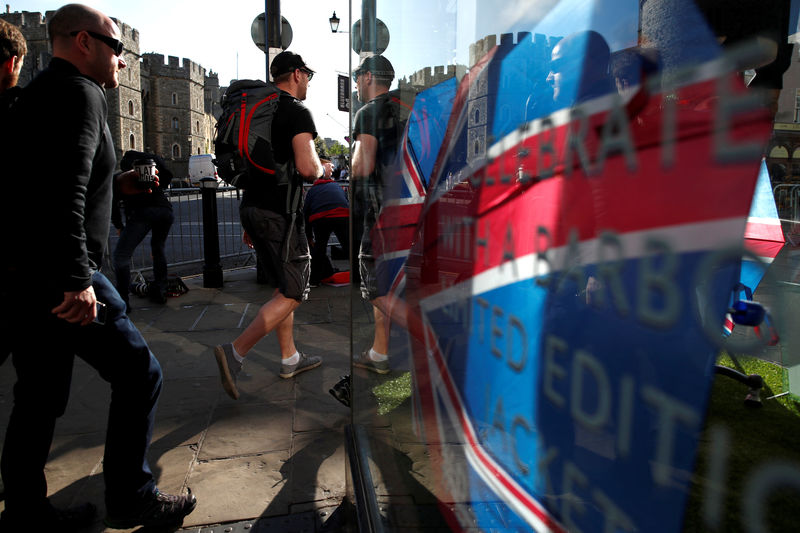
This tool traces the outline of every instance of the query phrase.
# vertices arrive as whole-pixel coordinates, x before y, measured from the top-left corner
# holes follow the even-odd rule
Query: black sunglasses
[[[124,49],[124,43],[114,38],[97,33],[90,30],[78,30],[70,33],[70,36],[75,36],[82,31],[85,31],[92,37],[103,42],[105,44],[109,46],[114,51],[117,56],[121,55]]]
[[[307,75],[308,79],[308,81],[311,81],[315,73],[312,71],[308,69],[304,68],[300,68],[301,72],[303,72]]]

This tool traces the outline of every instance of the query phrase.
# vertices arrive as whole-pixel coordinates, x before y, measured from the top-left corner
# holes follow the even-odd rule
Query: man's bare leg
[[[271,299],[260,308],[258,314],[254,319],[232,344],[237,353],[243,357],[262,339],[269,333],[280,326],[283,330],[278,332],[278,336],[282,357],[293,355],[297,348],[286,354],[284,342],[281,338],[286,338],[284,321],[289,317],[288,326],[289,345],[294,346],[292,334],[293,320],[293,311],[300,305],[297,301],[286,297],[276,290]]]

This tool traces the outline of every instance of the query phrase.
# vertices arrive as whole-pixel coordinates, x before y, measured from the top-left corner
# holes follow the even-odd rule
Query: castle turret
[[[189,59],[181,59],[170,55],[165,63],[163,54],[148,53],[142,55],[142,75],[147,113],[146,144],[155,152],[175,162],[173,172],[178,176],[187,175],[188,159],[191,155],[209,152],[209,135],[206,114],[206,69]]]

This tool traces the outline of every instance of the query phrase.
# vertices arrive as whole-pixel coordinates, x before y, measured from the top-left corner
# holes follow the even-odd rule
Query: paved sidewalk
[[[327,392],[348,371],[350,346],[349,287],[313,287],[309,299],[295,311],[295,335],[299,350],[323,357],[323,366],[286,381],[278,377],[280,361],[274,333],[263,340],[248,354],[238,387],[242,396],[235,402],[222,391],[212,349],[214,345],[234,339],[271,294],[272,289],[257,284],[254,268],[225,272],[223,289],[203,289],[201,276],[185,279],[190,291],[179,298],[170,298],[165,306],[155,306],[133,296],[131,318],[141,330],[162,365],[165,380],[149,459],[160,488],[169,493],[184,491],[188,485],[198,497],[197,509],[184,521],[183,530],[208,532],[227,530],[206,526],[229,523],[233,531],[318,531],[343,498],[345,490],[344,428],[350,413]],[[102,456],[110,389],[82,360],[76,360],[70,403],[66,414],[59,420],[47,468],[49,490],[55,505],[64,506],[89,500],[99,506],[98,521],[87,533],[110,531],[102,526],[103,508]],[[14,369],[10,362],[0,368],[0,438],[4,437],[6,424],[13,400]]]

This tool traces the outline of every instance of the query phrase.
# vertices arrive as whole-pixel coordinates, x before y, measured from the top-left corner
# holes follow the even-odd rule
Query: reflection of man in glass
[[[355,140],[352,164],[352,171],[359,200],[364,203],[364,226],[359,256],[362,296],[374,305],[375,333],[372,348],[354,356],[353,365],[383,374],[389,373],[388,354],[388,294],[391,277],[384,263],[376,259],[380,254],[380,233],[375,227],[382,204],[383,187],[387,178],[384,171],[394,159],[403,131],[404,124],[397,109],[400,104],[390,98],[389,88],[394,77],[394,70],[388,59],[379,55],[372,55],[363,59],[354,74],[359,99],[366,104],[355,115],[353,133]]]
[[[590,30],[573,33],[564,38],[554,47],[551,56],[551,71],[547,78],[554,90],[553,99],[559,107],[565,107],[607,94],[615,90],[610,71],[610,49],[604,38],[597,32]]]

